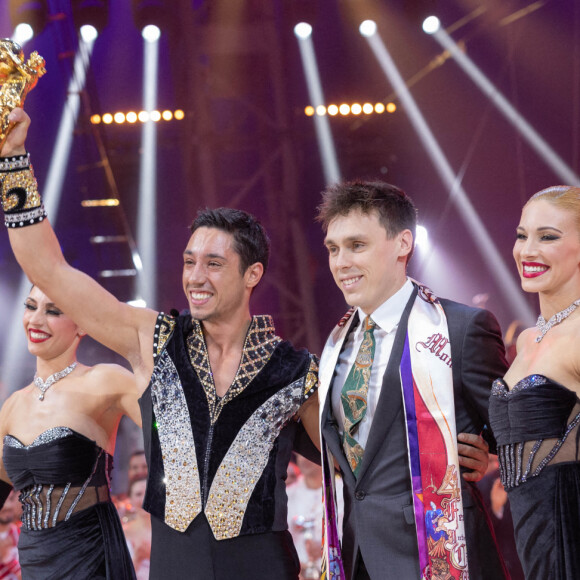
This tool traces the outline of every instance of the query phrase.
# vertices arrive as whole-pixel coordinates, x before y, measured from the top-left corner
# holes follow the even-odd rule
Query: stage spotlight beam
[[[326,184],[334,183],[340,180],[340,171],[336,152],[329,122],[328,115],[317,115],[313,116],[315,126],[315,130],[322,163],[324,176]],[[303,67],[306,79],[309,96],[310,101],[315,110],[324,105],[324,97],[313,44],[311,35],[302,37],[296,34],[297,38]]]
[[[462,69],[490,100],[500,112],[515,128],[563,183],[576,186],[580,186],[580,178],[563,160],[555,151],[489,80],[474,63],[441,27],[433,35],[440,45],[449,52],[455,61]]]
[[[156,162],[157,144],[157,128],[151,114],[143,124],[141,131],[141,147],[142,153],[140,162],[139,183],[139,201],[137,219],[137,241],[142,262],[142,269],[138,272],[137,281],[137,299],[142,299],[147,305],[156,304],[157,256],[156,202],[157,168]],[[158,62],[160,29],[154,25],[147,25],[143,30],[144,69],[143,84],[143,110],[153,112],[157,109],[158,84]]]
[[[44,204],[53,226],[56,227],[61,196],[74,133],[74,129],[80,108],[80,96],[85,87],[86,73],[89,65],[93,44],[81,41],[74,61],[73,74],[68,86],[67,99],[64,106],[56,139],[52,149],[53,153],[43,191]],[[10,328],[12,329],[2,358],[0,382],[15,388],[22,384],[25,379],[22,375],[20,361],[26,349],[25,335],[21,331],[21,313],[20,309],[15,309],[11,319]],[[23,275],[18,289],[16,303],[23,304],[30,288],[30,284],[27,277]]]
[[[451,199],[457,207],[461,216],[471,232],[483,259],[488,265],[490,271],[515,315],[531,325],[535,318],[531,309],[522,296],[521,290],[512,273],[507,267],[494,242],[461,185],[460,179],[454,172],[405,83],[379,34],[375,34],[366,39],[385,74],[402,103],[411,123],[423,145],[441,179],[448,190]]]
[[[421,225],[417,225],[416,229],[416,233],[415,246],[419,246],[423,249],[429,248],[429,242],[428,231],[425,227]]]

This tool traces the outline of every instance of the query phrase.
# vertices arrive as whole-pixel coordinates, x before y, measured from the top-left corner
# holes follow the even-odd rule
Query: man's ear
[[[260,262],[256,262],[248,267],[245,274],[246,282],[248,288],[254,288],[260,281],[264,273],[264,265]]]
[[[405,257],[409,255],[412,251],[414,246],[414,241],[412,232],[408,229],[402,231],[399,235],[400,243],[400,256]]]

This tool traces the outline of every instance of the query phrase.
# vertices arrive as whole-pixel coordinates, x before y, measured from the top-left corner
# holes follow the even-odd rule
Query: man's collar
[[[392,331],[398,324],[404,309],[413,291],[413,283],[407,278],[406,282],[397,292],[378,307],[371,315],[372,320],[383,330],[388,333]],[[358,315],[361,322],[367,315],[358,307]]]

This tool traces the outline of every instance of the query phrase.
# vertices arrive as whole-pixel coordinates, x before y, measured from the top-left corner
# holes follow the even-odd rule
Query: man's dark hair
[[[134,451],[130,454],[129,460],[136,456],[145,455],[145,451],[142,449],[138,449]]]
[[[340,216],[346,216],[352,211],[360,211],[364,214],[369,214],[376,210],[381,224],[385,229],[389,240],[405,229],[410,229],[415,240],[417,220],[417,210],[412,200],[400,188],[382,181],[369,181],[355,180],[346,182],[341,182],[330,186],[322,192],[322,202],[318,209],[317,221],[321,223],[325,233],[331,221]],[[408,257],[407,261],[411,258],[412,252]]]
[[[224,208],[212,209],[206,208],[200,211],[190,227],[191,234],[201,227],[215,228],[231,234],[234,240],[233,248],[240,257],[240,269],[242,276],[249,266],[257,262],[262,263],[265,272],[268,265],[270,249],[270,241],[261,223],[252,215],[244,211],[230,208]]]

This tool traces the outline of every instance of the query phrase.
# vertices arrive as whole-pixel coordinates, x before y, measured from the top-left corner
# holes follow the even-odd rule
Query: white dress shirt
[[[366,413],[353,437],[365,449],[382,386],[384,376],[393,346],[398,325],[405,307],[413,291],[413,284],[408,278],[403,287],[382,304],[370,315],[376,326],[374,336],[376,344],[369,385]],[[341,400],[341,392],[349,372],[355,361],[364,333],[363,325],[366,314],[358,308],[359,323],[357,327],[350,332],[337,362],[331,395],[332,411],[337,421],[340,434],[344,432],[344,411]]]

